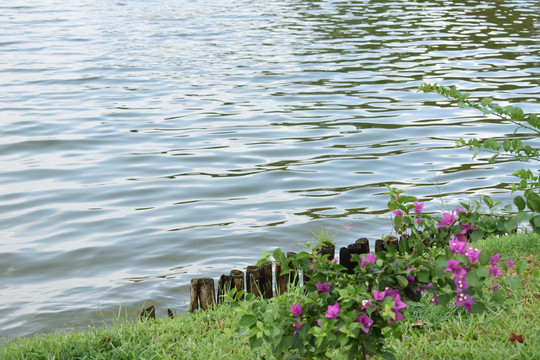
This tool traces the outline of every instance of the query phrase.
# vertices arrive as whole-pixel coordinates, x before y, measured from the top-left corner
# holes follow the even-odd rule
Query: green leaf
[[[450,298],[451,298],[449,294],[442,294],[437,296],[437,302],[442,305],[446,305],[450,300]]]
[[[490,258],[491,260],[492,255],[488,250],[484,249],[480,252],[478,259],[479,257],[479,261],[482,266],[486,266],[489,262]]]
[[[518,209],[520,211],[521,211],[525,208],[526,204],[525,200],[520,196],[518,196],[514,198],[514,203]]]
[[[516,291],[520,289],[521,287],[522,279],[516,278],[508,278],[507,281],[508,285],[512,288],[513,291]]]
[[[470,271],[466,276],[466,282],[470,285],[474,287],[479,287],[483,285],[483,281],[480,280],[477,275],[476,272],[472,271]]]
[[[484,203],[490,208],[492,208],[494,204],[494,203],[490,196],[486,195],[484,195],[483,198]]]
[[[526,196],[527,201],[527,205],[532,211],[536,212],[540,212],[540,195],[538,195],[538,193],[530,191]]]
[[[406,288],[404,287],[408,286],[408,280],[403,276],[399,275],[395,277],[398,283],[400,288]]]
[[[487,97],[486,97],[481,100],[481,105],[485,107],[494,101],[491,98]]]
[[[528,265],[526,261],[525,260],[521,260],[517,262],[516,266],[516,270],[517,274],[521,274],[522,273],[527,269]]]
[[[251,327],[256,324],[257,320],[257,319],[254,315],[246,314],[240,318],[240,323],[239,321],[240,326],[247,327]]]
[[[483,313],[486,309],[485,305],[483,303],[477,302],[471,306],[471,312],[474,314],[478,314]]]

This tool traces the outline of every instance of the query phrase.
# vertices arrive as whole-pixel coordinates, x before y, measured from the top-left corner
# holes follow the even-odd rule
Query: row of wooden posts
[[[262,297],[266,299],[273,297],[273,284],[272,263],[268,262],[260,266],[253,265],[247,266],[244,278],[244,272],[233,268],[228,275],[221,275],[218,282],[217,295],[216,295],[214,278],[195,278],[191,279],[190,288],[190,304],[189,311],[192,312],[198,309],[206,310],[223,301],[223,296],[229,291],[234,288],[239,291],[244,290],[249,293],[253,293],[256,297]],[[339,263],[346,268],[348,272],[352,274],[357,264],[356,262],[351,262],[352,255],[370,253],[369,239],[362,238],[346,247],[342,247],[339,252]],[[277,295],[286,292],[289,283],[299,284],[299,276],[293,273],[289,274],[281,275],[281,268],[280,264],[276,264],[275,269],[275,291]],[[390,236],[385,241],[381,240],[376,240],[374,248],[375,252],[385,251],[387,243],[398,247],[399,241],[397,237]],[[330,259],[335,259],[335,247],[320,247],[319,250],[322,255],[328,254]],[[287,252],[287,258],[294,256],[297,253],[291,252]],[[306,276],[303,281],[306,282]]]

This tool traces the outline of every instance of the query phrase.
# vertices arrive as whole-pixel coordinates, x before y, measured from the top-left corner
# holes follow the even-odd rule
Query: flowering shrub
[[[499,277],[510,266],[514,266],[513,261],[502,262],[498,254],[492,254],[485,250],[475,249],[468,240],[478,226],[470,221],[471,216],[463,208],[436,217],[423,213],[423,204],[413,197],[401,195],[398,190],[391,188],[389,206],[394,215],[394,224],[402,236],[399,247],[387,244],[387,251],[373,254],[351,255],[358,264],[354,274],[348,274],[343,266],[325,256],[303,251],[288,259],[278,247],[273,253],[273,258],[282,265],[282,274],[298,275],[297,271],[303,272],[309,280],[302,287],[291,286],[288,292],[270,300],[255,299],[253,295],[247,295],[247,301],[239,303],[239,326],[253,348],[268,343],[273,354],[280,358],[325,358],[331,350],[340,348],[352,359],[373,354],[381,354],[386,358],[392,358],[392,351],[385,346],[385,339],[390,336],[401,337],[397,324],[406,317],[407,302],[420,300],[422,295],[431,296],[433,305],[446,304],[451,301],[469,313],[482,313],[487,307],[502,306],[505,300],[498,290],[499,285],[495,283],[488,287],[484,280]],[[259,264],[269,261],[270,256],[267,252]],[[527,263],[516,266],[522,271]],[[515,282],[509,285],[515,288],[520,284]]]

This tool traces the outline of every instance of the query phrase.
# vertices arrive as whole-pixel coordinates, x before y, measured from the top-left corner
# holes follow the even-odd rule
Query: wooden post
[[[232,281],[230,276],[226,275],[221,275],[220,280],[219,278],[218,286],[217,303],[219,304],[223,302],[223,296],[227,294],[231,290],[232,286]]]
[[[335,246],[320,246],[320,247],[316,249],[316,253],[322,256],[323,255],[328,255],[328,258],[330,261],[335,258]]]
[[[399,251],[399,239],[395,236],[391,236],[393,235],[386,237],[386,243],[392,245],[396,248],[397,251]]]
[[[234,269],[230,271],[231,285],[232,285],[231,289],[234,288],[239,292],[244,290],[244,275],[243,271]],[[237,295],[236,298],[237,300],[241,300],[240,299]]]
[[[155,308],[152,304],[152,306],[145,308],[139,310],[138,315],[139,319],[142,321],[150,319],[155,319]]]
[[[370,252],[369,241],[367,238],[361,238],[355,241],[357,242],[354,243],[361,245],[361,253],[368,253]]]
[[[259,266],[249,265],[246,269],[246,291],[255,295],[255,297],[260,297],[262,292],[261,287],[261,271]]]
[[[200,308],[203,310],[207,310],[213,307],[215,304],[216,294],[215,296],[214,280],[211,278],[199,278],[198,281],[199,292]]]
[[[386,248],[383,240],[381,239],[377,239],[375,243],[375,253],[383,251],[386,251]]]
[[[358,255],[369,252],[369,241],[366,239],[359,239],[354,243],[347,246],[347,248],[340,248],[340,264],[348,269],[346,273],[353,274],[355,267],[360,265],[356,262],[351,261],[353,253]]]
[[[273,297],[272,284],[272,263],[270,262],[266,262],[268,263],[265,263],[260,266],[261,272],[261,289],[262,295],[264,299],[268,299]]]
[[[293,270],[288,274],[281,275],[281,264],[277,263],[275,268],[276,282],[276,293],[279,295],[285,293],[287,289],[289,283],[294,283],[296,286],[299,283],[298,272],[297,270]],[[293,257],[297,254],[293,252],[287,252],[287,258]],[[291,267],[292,270],[292,266]]]
[[[197,278],[193,278],[192,280],[191,278],[190,289],[190,307],[188,311],[193,312],[199,308],[199,296],[198,298],[199,291],[198,280]]]

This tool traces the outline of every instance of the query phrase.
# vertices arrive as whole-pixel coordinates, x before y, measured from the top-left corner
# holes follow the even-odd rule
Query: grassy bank
[[[401,340],[393,340],[390,344],[396,349],[397,358],[416,359],[540,359],[540,353],[540,291],[533,283],[535,276],[532,271],[540,265],[540,236],[528,234],[499,238],[491,238],[475,244],[476,248],[486,248],[493,252],[499,252],[502,259],[527,260],[528,266],[521,289],[514,292],[508,287],[498,290],[508,293],[514,302],[508,312],[492,310],[480,315],[470,315],[452,304],[435,307],[426,300],[426,304],[409,303],[407,315],[401,324],[404,335]],[[230,329],[235,319],[233,308],[222,306],[213,311],[190,314],[173,319],[166,318],[143,322],[135,321],[118,321],[112,328],[103,328],[82,332],[60,333],[18,339],[3,345],[0,351],[0,359],[206,359],[266,359],[265,348],[252,352],[243,337]],[[508,341],[511,333],[523,336],[524,343]],[[515,277],[515,273],[511,271],[505,275]],[[335,359],[342,358],[336,353]]]

